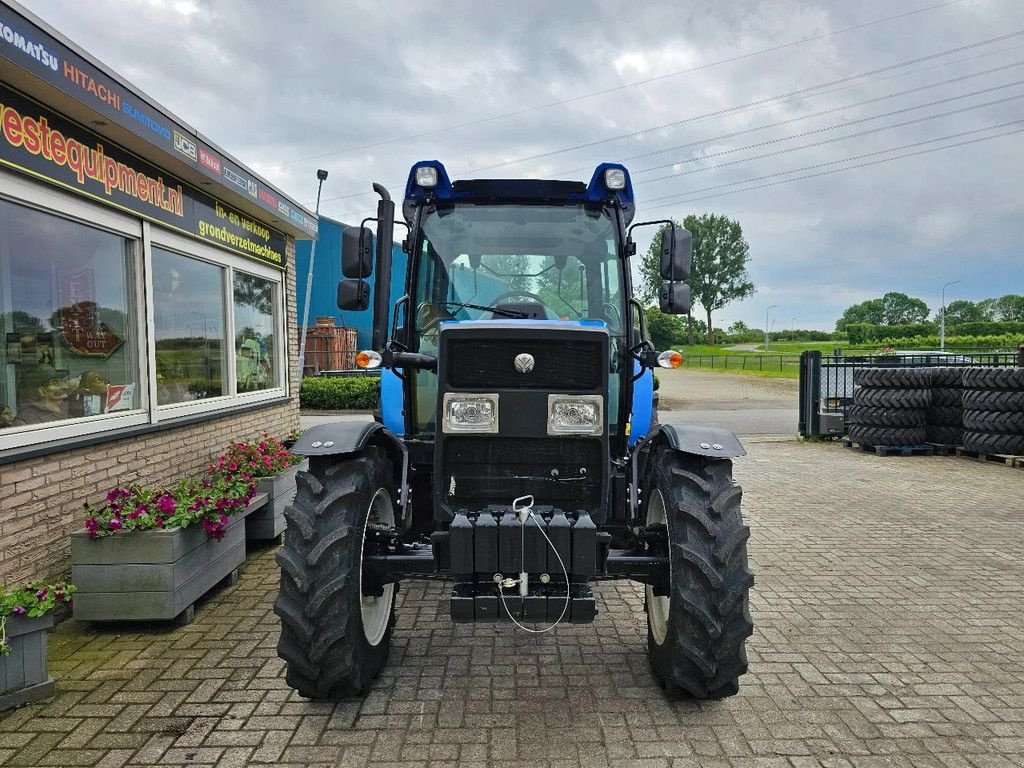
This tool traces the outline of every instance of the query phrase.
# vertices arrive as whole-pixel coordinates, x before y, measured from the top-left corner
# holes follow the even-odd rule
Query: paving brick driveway
[[[625,583],[600,588],[601,614],[593,626],[568,627],[538,639],[501,628],[450,625],[440,583],[404,589],[390,663],[366,700],[335,705],[302,701],[285,687],[275,649],[277,626],[271,607],[277,581],[272,550],[249,557],[240,581],[203,604],[190,628],[121,635],[91,632],[66,621],[51,638],[51,671],[60,682],[56,699],[0,717],[0,766],[239,765],[254,763],[363,766],[750,766],[798,768],[817,766],[884,766],[1008,768],[1024,764],[1024,472],[949,458],[878,458],[829,445],[768,441],[748,443],[750,455],[737,463],[737,475],[746,487],[745,510],[753,531],[749,547],[758,579],[752,599],[756,631],[750,642],[750,670],[737,697],[713,704],[666,701],[647,672],[641,590]]]

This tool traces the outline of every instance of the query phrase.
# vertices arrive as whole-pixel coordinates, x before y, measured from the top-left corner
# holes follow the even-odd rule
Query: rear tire
[[[309,472],[298,472],[295,502],[284,510],[288,525],[283,548],[276,557],[281,569],[281,588],[273,610],[282,619],[278,653],[286,662],[286,681],[302,696],[314,699],[337,699],[365,693],[386,661],[394,620],[395,584],[387,585],[381,598],[362,597],[362,555],[368,522],[394,527],[395,498],[390,464],[381,450],[371,447],[355,457],[312,457]]]
[[[1015,413],[1024,412],[1024,391],[1004,391],[986,390],[972,391],[968,390],[963,393],[963,406],[965,410],[990,411],[994,412]]]
[[[738,677],[747,671],[745,641],[754,631],[749,609],[749,591],[754,577],[748,566],[746,543],[750,529],[741,521],[741,488],[732,482],[732,461],[688,455],[663,446],[658,449],[646,494],[648,524],[667,524],[670,559],[670,594],[666,597],[655,596],[652,586],[646,589],[649,663],[653,674],[670,695],[715,700],[738,693]]]
[[[932,382],[929,369],[921,367],[909,368],[860,368],[854,370],[854,385],[875,388],[885,388],[918,389],[930,387]]]
[[[970,431],[986,433],[1000,433],[1010,435],[1024,435],[1024,412],[1010,413],[974,410],[965,410],[963,416],[963,427]]]
[[[938,407],[951,407],[962,408],[965,395],[964,390],[958,388],[936,387],[931,390],[931,405]]]
[[[925,427],[902,428],[884,427],[850,426],[848,434],[849,440],[855,443],[868,446],[899,447],[920,445],[926,442],[927,432]]]
[[[965,369],[963,383],[964,388],[979,390],[1000,390],[1019,391],[1024,390],[1024,368],[1007,368],[973,367]]]
[[[853,404],[867,406],[889,408],[911,408],[915,409],[927,407],[931,401],[931,389],[901,389],[897,388],[879,389],[864,387],[859,387],[854,390]]]
[[[1019,456],[1024,455],[1024,436],[1018,435],[983,433],[967,431],[964,435],[963,447],[969,451],[985,454],[997,454]]]
[[[960,367],[934,367],[928,369],[930,379],[930,383],[933,388],[958,388],[962,386],[964,368]]]
[[[925,409],[899,408],[881,408],[855,405],[848,408],[847,415],[849,424],[858,425],[892,427],[914,427],[925,426],[928,421]]]

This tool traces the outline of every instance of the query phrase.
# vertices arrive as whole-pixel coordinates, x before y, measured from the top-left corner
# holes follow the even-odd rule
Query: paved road
[[[626,582],[599,587],[600,615],[594,625],[562,627],[554,633],[531,638],[506,626],[450,625],[441,582],[403,587],[389,663],[366,700],[334,704],[305,702],[286,688],[275,649],[279,627],[271,608],[279,580],[271,549],[250,555],[239,582],[202,603],[193,625],[182,629],[122,627],[98,632],[67,621],[50,637],[51,673],[59,680],[56,698],[0,717],[0,766],[212,766],[271,765],[539,768],[1009,768],[1024,765],[1024,524],[1021,508],[1022,471],[952,458],[880,458],[830,445],[751,439],[736,469],[752,534],[749,549],[757,580],[751,599],[756,628],[748,646],[750,666],[738,696],[716,703],[671,702],[657,689],[647,669],[641,589]]]
[[[764,378],[757,376],[679,369],[659,371],[660,412],[664,422],[675,418],[687,423],[721,426],[742,436],[761,435],[796,435],[798,420],[798,384],[796,380]],[[304,413],[300,418],[302,428],[329,421],[364,420],[370,418],[369,414],[328,413]]]
[[[682,368],[658,373],[661,418],[666,422],[676,417],[686,423],[704,424],[723,427],[741,436],[760,435],[796,435],[798,423],[798,381],[791,379],[777,379],[748,375],[721,373]]]

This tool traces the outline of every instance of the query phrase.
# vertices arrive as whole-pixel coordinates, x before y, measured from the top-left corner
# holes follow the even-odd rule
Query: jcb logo
[[[193,161],[197,161],[197,145],[187,137],[175,130],[173,134],[175,150],[188,157]]]

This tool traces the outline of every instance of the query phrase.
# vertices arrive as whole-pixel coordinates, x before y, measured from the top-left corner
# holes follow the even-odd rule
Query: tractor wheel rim
[[[381,596],[370,596],[363,594],[362,575],[362,562],[360,562],[360,577],[361,617],[364,634],[367,641],[371,646],[377,646],[384,637],[389,623],[394,597],[395,587],[394,583],[385,585]],[[365,549],[367,528],[371,523],[384,525],[393,528],[395,524],[394,510],[390,495],[385,488],[380,488],[374,495],[370,503],[363,530],[360,560]]]
[[[670,608],[670,597],[655,596],[653,586],[646,586],[646,596],[648,623],[651,634],[656,644],[660,646],[664,643],[668,633],[668,624]],[[660,490],[654,490],[648,503],[647,526],[664,524],[668,532],[668,522],[664,499]],[[669,577],[668,582],[671,588],[672,581],[671,566],[671,552],[669,558]],[[668,538],[671,541],[670,534]]]

